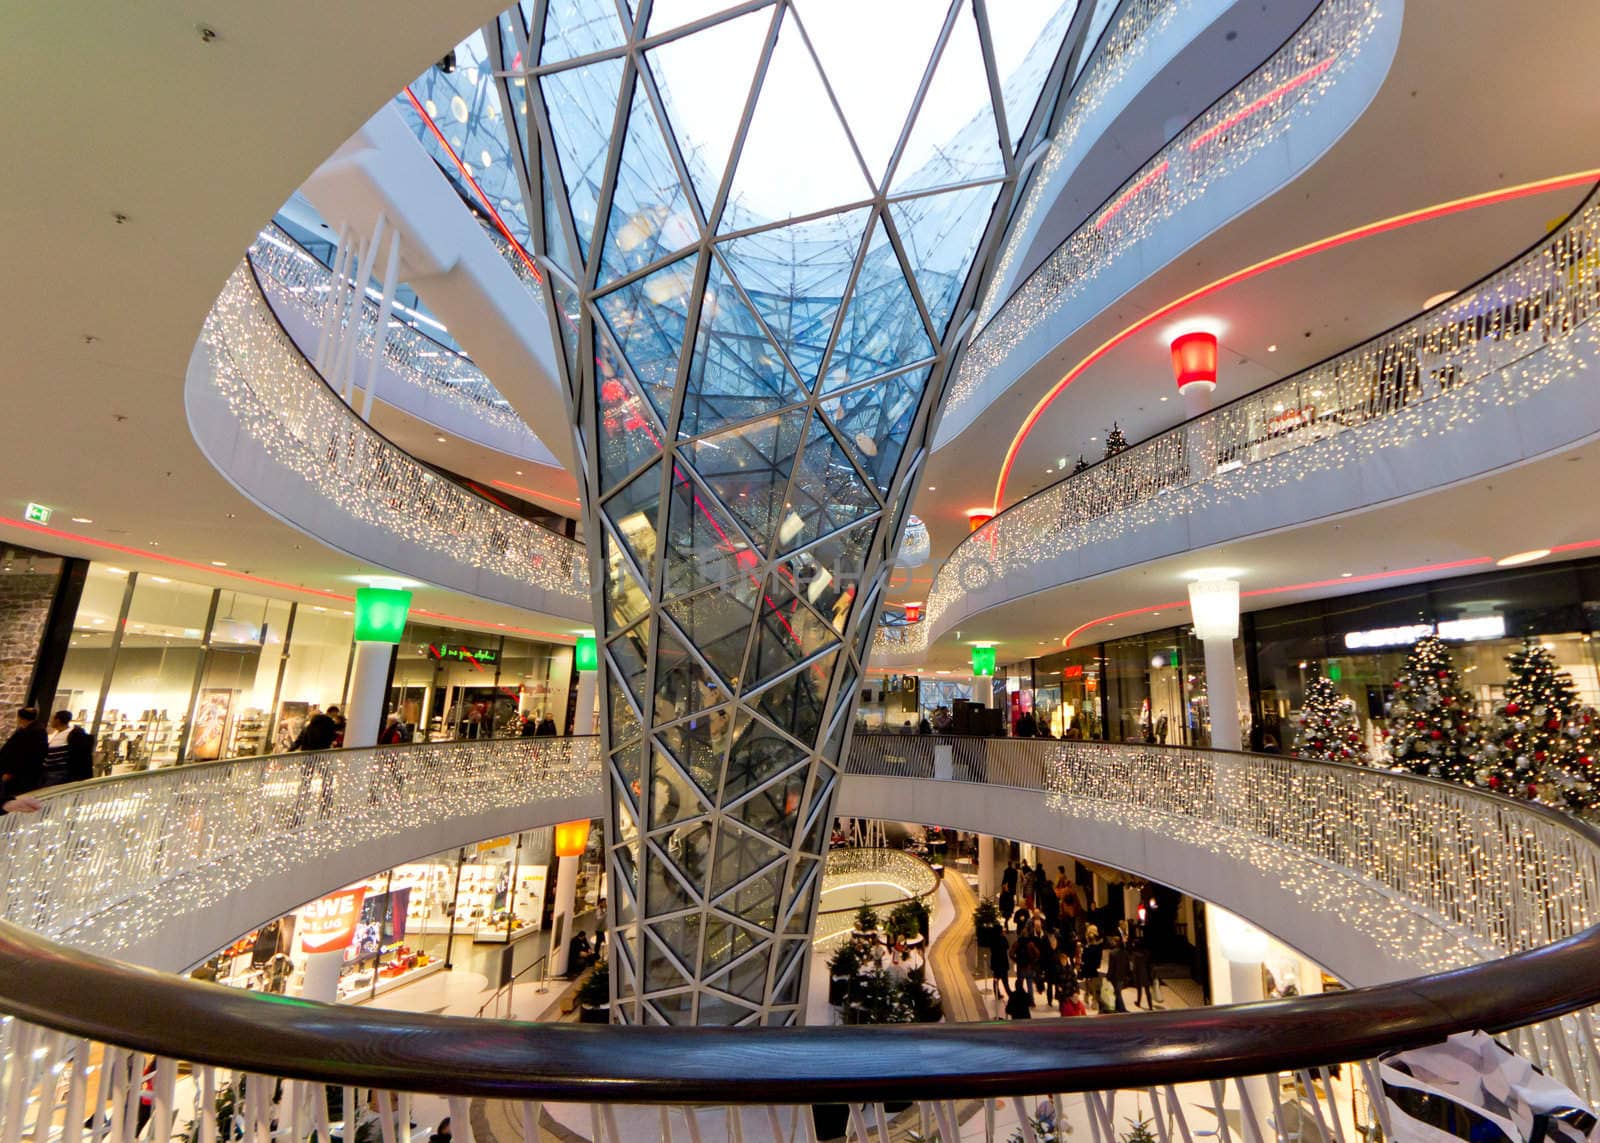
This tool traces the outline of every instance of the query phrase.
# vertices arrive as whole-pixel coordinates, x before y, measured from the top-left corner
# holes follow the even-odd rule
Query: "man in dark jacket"
[[[315,751],[332,749],[339,734],[338,724],[330,715],[319,711],[310,718],[291,747],[291,751]]]
[[[51,718],[48,733],[48,744],[43,785],[55,785],[88,780],[93,776],[93,739],[82,727],[74,726],[71,711],[58,711]]]
[[[24,707],[17,711],[15,728],[4,744],[0,746],[0,802],[9,801],[37,789],[43,784],[45,759],[48,749],[48,736],[36,707]]]

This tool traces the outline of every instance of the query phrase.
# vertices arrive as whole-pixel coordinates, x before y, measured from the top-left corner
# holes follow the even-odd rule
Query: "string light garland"
[[[1188,126],[1108,198],[1108,206],[1085,221],[1022,283],[969,345],[947,391],[944,416],[960,420],[966,408],[987,398],[987,383],[1006,360],[1040,324],[1062,312],[1071,301],[1086,294],[1110,267],[1153,238],[1154,233],[1203,199],[1222,176],[1232,176],[1314,110],[1359,57],[1383,12],[1376,0],[1324,0],[1299,32],[1260,68]]]
[[[1566,224],[1517,261],[1410,322],[1326,361],[1147,440],[1018,502],[961,542],[937,572],[926,596],[925,622],[892,635],[880,629],[873,652],[899,661],[922,654],[953,623],[980,610],[1008,600],[1007,578],[1018,576],[1017,592],[1036,590],[1039,564],[1198,512],[1250,501],[1278,488],[1360,467],[1391,450],[1448,440],[1558,384],[1574,388],[1588,383],[1587,363],[1600,353],[1600,335],[1591,319],[1600,303],[1600,203],[1592,198]]]
[[[427,468],[374,432],[328,387],[285,334],[260,291],[247,262],[237,267],[208,317],[200,340],[210,359],[209,379],[229,405],[239,426],[278,463],[303,478],[316,493],[352,517],[380,527],[408,543],[446,555],[464,565],[517,579],[579,606],[572,618],[586,617],[590,604],[588,563],[582,545],[494,505]]]

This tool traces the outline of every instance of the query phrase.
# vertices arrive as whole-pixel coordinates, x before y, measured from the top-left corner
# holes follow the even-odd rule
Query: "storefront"
[[[338,972],[337,998],[340,1003],[362,1003],[460,962],[479,946],[508,945],[544,929],[554,890],[553,830],[547,827],[491,839],[383,871],[318,899],[241,937],[197,969],[195,976],[229,986],[299,996],[310,954],[307,942],[295,938],[316,928],[322,915],[347,910],[351,921]],[[578,910],[595,907],[601,894],[600,830],[591,830],[591,844],[580,864],[577,903]],[[479,956],[473,965],[481,970],[489,961]],[[518,961],[534,963],[536,952]]]
[[[103,773],[288,751],[313,712],[345,705],[354,651],[352,610],[339,605],[292,602],[94,563],[87,567],[51,709],[68,710],[95,738],[97,770]],[[572,650],[508,636],[411,623],[397,652],[388,710],[399,712],[418,741],[517,734],[524,714],[550,713],[559,728],[566,728]]]

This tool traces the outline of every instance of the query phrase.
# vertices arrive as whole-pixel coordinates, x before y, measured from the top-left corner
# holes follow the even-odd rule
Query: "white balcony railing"
[[[1017,502],[962,540],[933,578],[919,625],[879,629],[873,652],[900,663],[921,653],[951,625],[977,611],[1038,590],[1037,569],[1071,553],[1223,503],[1246,503],[1277,488],[1332,474],[1397,448],[1444,450],[1486,418],[1557,386],[1587,385],[1586,361],[1600,344],[1592,318],[1600,304],[1600,201],[1592,197],[1563,226],[1500,270],[1412,320],[1310,368],[1149,439]],[[1441,480],[1460,479],[1453,468]]]

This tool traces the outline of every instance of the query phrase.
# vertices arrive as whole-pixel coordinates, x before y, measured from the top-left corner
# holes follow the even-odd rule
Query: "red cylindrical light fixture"
[[[990,521],[995,514],[991,508],[974,508],[966,511],[966,515],[969,521],[969,532],[977,530]]]
[[[578,857],[584,853],[590,830],[590,821],[588,819],[558,824],[555,828],[555,850],[558,857]]]
[[[922,615],[923,604],[920,602],[908,602],[903,604],[904,617],[907,623],[913,623],[920,622]]]
[[[1208,392],[1216,386],[1218,359],[1218,340],[1214,332],[1192,331],[1179,336],[1171,342],[1172,363],[1178,389],[1181,394],[1193,386],[1202,386]]]

